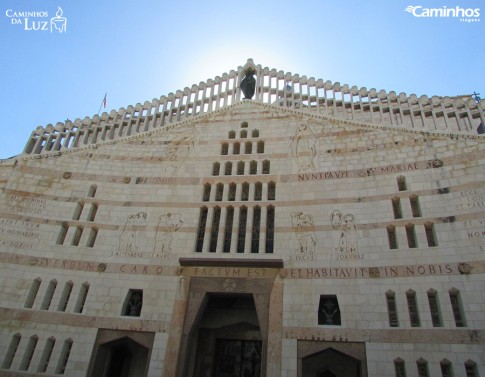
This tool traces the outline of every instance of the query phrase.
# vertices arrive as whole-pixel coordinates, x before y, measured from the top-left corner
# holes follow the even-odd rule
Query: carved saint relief
[[[334,210],[330,216],[330,222],[333,228],[340,231],[340,236],[338,245],[336,251],[343,253],[358,253],[358,237],[356,228],[355,223],[355,217],[351,214],[347,214],[343,215],[339,210]]]
[[[157,230],[155,238],[154,252],[171,252],[172,250],[171,246],[173,239],[173,234],[180,229],[183,224],[182,215],[178,213],[174,214],[170,213],[159,215]]]
[[[296,236],[299,243],[299,247],[298,251],[302,253],[315,253],[316,247],[316,239],[314,227],[314,223],[313,216],[309,214],[305,214],[302,212],[291,212],[291,221],[293,229],[296,231]]]
[[[167,140],[163,150],[163,160],[162,167],[163,171],[173,175],[175,175],[179,169],[187,159],[194,146],[196,140],[198,136],[194,126],[190,126],[180,129],[171,129],[166,131]]]
[[[115,255],[143,257],[143,251],[153,250],[152,257],[174,257],[170,254],[172,251],[172,244],[174,236],[173,234],[178,231],[184,222],[180,213],[167,213],[159,215],[154,239],[152,244],[146,245],[147,239],[142,232],[146,232],[147,220],[147,213],[143,212],[128,215],[119,237],[118,251]],[[142,234],[145,241],[144,246],[140,245]]]
[[[311,171],[315,171],[315,159],[317,155],[317,147],[318,137],[312,128],[308,125],[302,124],[297,128],[295,133],[291,139],[291,151],[293,159],[296,161],[300,172]]]
[[[127,218],[126,222],[121,233],[119,240],[119,251],[138,251],[139,248],[137,239],[138,237],[138,227],[146,226],[146,220],[147,214],[144,212],[140,212],[136,214],[130,214]]]

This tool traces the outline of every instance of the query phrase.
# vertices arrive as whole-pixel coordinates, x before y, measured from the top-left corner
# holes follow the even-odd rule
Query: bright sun
[[[233,44],[226,44],[217,48],[203,49],[197,56],[197,60],[190,66],[192,67],[186,74],[184,82],[194,84],[199,84],[199,82],[214,78],[237,68],[244,65],[250,57],[256,65],[260,64],[263,68],[268,67],[271,69],[284,70],[288,70],[291,64],[289,60],[279,48],[269,49],[264,46],[260,46],[253,44],[250,46],[246,46],[235,43]]]

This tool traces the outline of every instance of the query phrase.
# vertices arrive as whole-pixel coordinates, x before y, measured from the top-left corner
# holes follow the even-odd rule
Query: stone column
[[[217,238],[217,242],[216,253],[222,253],[224,240],[226,222],[227,212],[227,208],[222,206],[219,224],[219,230]]]
[[[269,319],[267,343],[268,345],[267,359],[266,363],[267,367],[267,377],[280,377],[281,373],[282,355],[282,326],[283,304],[283,284],[284,282],[278,274],[273,282],[273,287],[271,291],[269,303]]]
[[[58,151],[61,149],[61,144],[64,137],[65,139],[66,135],[66,134],[62,132],[58,134],[55,142],[53,148],[53,150]]]
[[[208,211],[206,225],[204,232],[204,240],[203,244],[202,253],[209,253],[211,234],[212,226],[214,214],[214,208],[212,207],[208,207]]]
[[[223,93],[223,106],[227,106],[228,104],[228,86],[229,88],[228,81],[228,77],[227,73],[224,73],[220,81],[220,89],[221,91],[224,83],[224,85],[225,89]]]
[[[250,205],[247,209],[247,216],[246,229],[245,242],[244,253],[247,254],[251,252],[252,232],[253,224],[254,208]],[[251,190],[252,192],[251,187],[250,190],[250,199],[251,197]]]
[[[185,278],[181,278],[181,282],[179,286],[179,291],[177,299],[175,300],[170,327],[168,344],[165,359],[163,377],[182,377],[184,374],[184,368],[186,364],[187,351],[190,332],[195,322],[196,316],[203,302],[204,295],[198,292],[191,293],[189,298],[186,300]]]
[[[218,75],[215,79],[214,84],[214,89],[215,93],[214,93],[216,97],[215,102],[216,100],[215,110],[218,110],[220,107],[221,89],[221,79]],[[217,90],[216,92],[215,87],[217,84]]]
[[[260,253],[266,252],[266,237],[267,217],[267,207],[263,206],[261,208],[260,231],[259,249]],[[263,192],[264,194],[264,190],[263,188]]]
[[[208,82],[208,84],[210,88],[209,100],[208,105],[208,112],[214,111],[215,110],[213,107],[214,100],[213,98],[214,96],[215,84],[213,80],[209,79]]]
[[[239,229],[239,224],[240,210],[239,206],[234,208],[234,213],[233,224],[231,242],[230,253],[232,254],[237,253],[237,244]]]

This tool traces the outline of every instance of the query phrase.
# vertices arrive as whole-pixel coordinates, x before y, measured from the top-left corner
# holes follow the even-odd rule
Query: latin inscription
[[[85,271],[96,271],[98,264],[93,262],[78,261],[72,260],[59,259],[41,258],[36,258],[34,257],[29,260],[29,264],[33,266],[46,267],[62,269],[74,270]]]
[[[39,237],[39,224],[34,224],[30,222],[26,221],[7,219],[3,217],[0,221],[0,236],[4,239],[0,240],[0,245],[8,247],[16,248],[21,249],[32,249],[33,244],[26,241],[33,240],[37,240]],[[5,239],[9,237],[15,238],[11,240]]]
[[[474,189],[466,190],[459,192],[460,196],[459,199],[460,203],[456,205],[457,210],[464,210],[485,208],[485,194],[483,189]],[[481,218],[483,219],[469,220],[464,222],[464,226],[466,229],[466,239],[485,239],[485,218]],[[483,251],[484,246],[480,246],[480,250]]]
[[[481,227],[482,228],[471,230],[467,230],[467,237],[468,239],[485,238],[485,226]],[[469,221],[465,222],[468,223],[469,223]]]
[[[8,199],[7,208],[11,211],[34,214],[41,214],[46,207],[46,200],[44,199],[26,197],[15,195],[8,195]]]
[[[327,180],[347,178],[354,178],[395,173],[436,168],[443,166],[443,162],[440,160],[432,160],[428,161],[416,162],[411,163],[392,165],[348,171],[340,171],[322,172],[298,174],[298,181],[323,180]]]
[[[21,264],[49,268],[84,271],[100,273],[106,271],[110,273],[118,273],[132,275],[158,275],[177,276],[181,275],[212,278],[212,277],[235,278],[270,278],[279,273],[283,278],[296,279],[341,279],[418,277],[423,276],[452,275],[461,274],[457,264],[430,264],[399,266],[369,267],[333,268],[329,267],[323,268],[290,268],[286,269],[233,267],[189,267],[136,264],[109,264],[107,268],[100,269],[100,263],[91,261],[81,261],[65,259],[45,258],[30,257],[7,253],[0,253],[0,260],[7,263]]]
[[[195,267],[193,271],[194,271],[194,276],[201,277],[226,277],[249,278],[260,278],[268,276],[266,269],[262,268],[242,268],[220,267]]]
[[[2,246],[29,250],[27,249],[32,249],[33,245],[33,244],[26,242],[15,241],[5,240],[0,240],[0,245]]]
[[[472,189],[466,190],[460,192],[459,202],[456,206],[456,210],[467,210],[477,208],[485,208],[485,196],[483,190],[479,189]]]
[[[39,228],[39,224],[34,224],[26,221],[14,220],[2,218],[0,221],[0,234],[11,236],[18,238],[18,237],[36,239],[40,236],[37,230]]]
[[[176,178],[174,177],[137,177],[136,180],[136,184],[166,184],[171,185],[176,183]]]
[[[456,267],[450,264],[437,264],[435,265],[401,266],[389,267],[353,268],[297,268],[288,270],[287,278],[308,279],[331,278],[366,278],[389,277],[411,277],[427,275],[445,275],[455,273]]]
[[[161,267],[163,266],[143,265],[130,265],[124,264],[119,267],[119,272],[124,273],[136,274],[155,275],[160,275],[165,270]]]
[[[138,258],[140,259],[144,257],[148,258],[165,259],[165,260],[170,259],[175,259],[177,256],[178,258],[177,254],[170,253],[156,252],[149,253],[143,252],[132,252],[116,251],[111,253],[111,256],[118,257],[123,257]]]

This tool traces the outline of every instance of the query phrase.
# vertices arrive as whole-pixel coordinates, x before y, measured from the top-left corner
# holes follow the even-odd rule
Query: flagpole
[[[102,105],[106,103],[107,92],[106,92],[104,97],[102,101],[97,114],[99,115],[99,113],[101,109],[102,106],[104,106]]]

